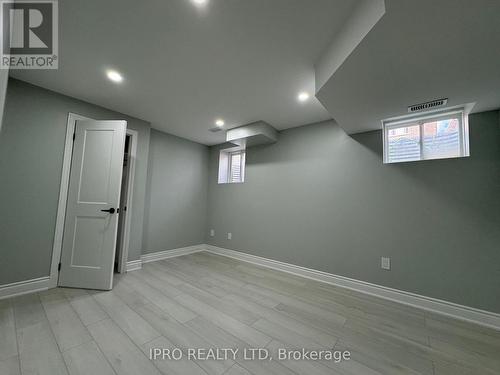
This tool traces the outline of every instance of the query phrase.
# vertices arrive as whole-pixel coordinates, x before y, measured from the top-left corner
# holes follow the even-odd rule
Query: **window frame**
[[[426,112],[409,116],[405,116],[384,120],[382,121],[383,141],[383,160],[384,164],[392,164],[430,160],[434,160],[465,157],[470,156],[469,145],[468,114],[463,107],[451,110]],[[436,158],[425,158],[424,147],[424,124],[435,121],[447,120],[449,119],[457,119],[459,123],[458,129],[459,137],[459,156]],[[389,161],[389,131],[395,129],[405,127],[414,126],[419,125],[419,136],[420,158],[415,160]]]
[[[218,180],[218,184],[239,184],[245,182],[246,156],[246,150],[240,148],[236,149],[229,149],[219,150],[219,157]],[[239,181],[233,181],[232,160],[235,154],[240,155],[240,177]]]

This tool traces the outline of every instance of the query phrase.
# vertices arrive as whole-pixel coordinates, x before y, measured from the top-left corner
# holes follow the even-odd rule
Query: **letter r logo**
[[[58,20],[54,20],[53,13],[54,2],[50,1],[43,1],[33,2],[23,1],[1,0],[2,18],[1,16],[3,37],[2,44],[2,54],[23,55],[35,54],[40,55],[49,55],[53,54],[54,30],[54,23]]]

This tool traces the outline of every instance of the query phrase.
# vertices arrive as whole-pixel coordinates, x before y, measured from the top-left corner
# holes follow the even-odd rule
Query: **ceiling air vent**
[[[420,111],[425,110],[437,108],[445,106],[447,103],[448,99],[447,98],[445,99],[441,99],[428,102],[414,105],[408,107],[408,112],[411,113]]]
[[[223,129],[220,127],[212,127],[214,128],[210,128],[209,131],[215,133],[220,131]]]

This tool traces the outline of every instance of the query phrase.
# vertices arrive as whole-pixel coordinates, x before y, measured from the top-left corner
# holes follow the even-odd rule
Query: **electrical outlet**
[[[227,234],[227,239],[230,240],[232,239],[232,234],[233,233],[229,232]]]
[[[210,231],[210,236],[213,237],[215,236],[215,231],[216,230],[212,229]]]
[[[382,257],[381,260],[381,268],[386,270],[390,270],[391,269],[391,265],[390,258],[388,257]]]

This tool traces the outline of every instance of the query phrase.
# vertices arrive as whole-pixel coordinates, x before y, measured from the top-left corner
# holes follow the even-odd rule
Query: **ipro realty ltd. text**
[[[150,348],[149,354],[150,360],[170,360],[177,361],[185,359],[194,361],[217,360],[223,361],[228,360],[236,360],[238,359],[252,361],[254,360],[263,361],[277,360],[282,361],[286,360],[305,361],[332,361],[336,363],[343,361],[350,360],[351,356],[350,352],[346,350],[340,351],[331,349],[319,350],[312,350],[304,348],[295,349],[279,348],[272,350],[266,348],[167,348]]]

